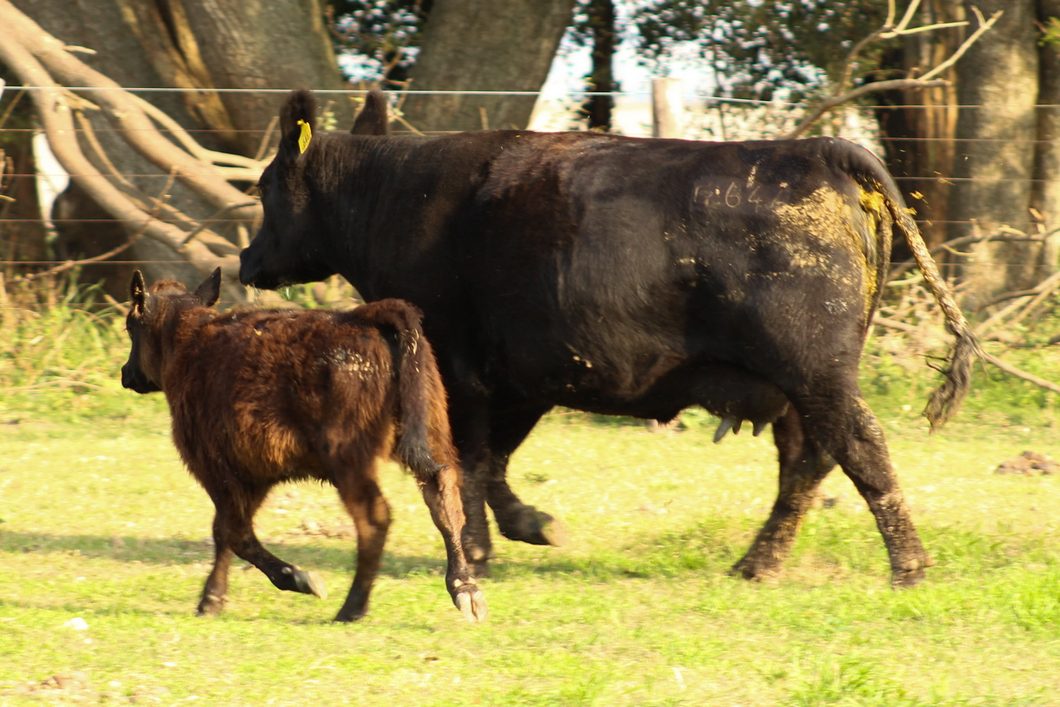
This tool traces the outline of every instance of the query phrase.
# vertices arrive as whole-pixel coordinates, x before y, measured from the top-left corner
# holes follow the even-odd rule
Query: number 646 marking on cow
[[[723,205],[731,209],[735,209],[745,203],[753,205],[756,209],[766,202],[761,195],[761,186],[757,184],[751,185],[745,196],[745,187],[735,181],[731,181],[723,192],[720,186],[699,185],[695,188],[693,199],[694,203],[700,203],[706,208]],[[776,201],[776,196],[772,201]]]

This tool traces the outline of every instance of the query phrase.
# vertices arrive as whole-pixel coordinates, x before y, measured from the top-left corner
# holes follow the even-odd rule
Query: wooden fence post
[[[652,82],[652,98],[653,136],[664,138],[681,138],[683,131],[683,113],[684,109],[682,83],[680,79],[672,78],[655,78]]]

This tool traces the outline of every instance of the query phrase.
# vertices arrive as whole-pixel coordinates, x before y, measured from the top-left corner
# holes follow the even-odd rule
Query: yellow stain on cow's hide
[[[778,205],[775,210],[786,232],[805,234],[825,244],[838,245],[854,257],[853,261],[862,265],[860,272],[841,272],[825,270],[829,265],[819,253],[793,242],[791,250],[791,264],[797,267],[823,270],[830,278],[846,287],[860,288],[864,299],[863,310],[867,316],[874,303],[878,284],[875,264],[877,252],[877,231],[887,210],[886,198],[882,193],[859,189],[859,209],[855,208],[850,199],[829,186],[822,186],[798,203]]]

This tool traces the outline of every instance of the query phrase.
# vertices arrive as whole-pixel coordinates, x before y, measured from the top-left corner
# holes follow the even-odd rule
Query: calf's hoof
[[[548,514],[528,505],[511,506],[503,513],[495,513],[501,534],[510,540],[519,541],[535,545],[563,546],[567,540],[567,532],[563,523]]]
[[[290,573],[295,586],[295,591],[306,594],[311,594],[322,600],[327,598],[327,590],[322,580],[317,574],[295,567]],[[284,569],[286,574],[288,569]]]
[[[461,613],[464,619],[471,622],[484,622],[488,615],[488,606],[484,593],[472,583],[464,583],[456,589],[453,598],[454,604]]]

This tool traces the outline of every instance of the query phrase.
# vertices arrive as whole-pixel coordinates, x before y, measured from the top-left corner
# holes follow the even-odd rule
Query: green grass
[[[931,379],[901,376],[869,360],[863,373],[921,535],[936,562],[921,588],[900,592],[889,590],[886,554],[870,513],[838,470],[823,485],[832,505],[811,511],[781,578],[774,584],[751,584],[727,575],[767,515],[775,490],[775,454],[768,436],[742,434],[713,445],[711,420],[693,412],[682,432],[653,434],[636,424],[558,411],[544,421],[512,459],[509,479],[523,499],[564,519],[571,541],[562,548],[531,547],[496,538],[492,577],[483,582],[492,613],[484,626],[463,623],[443,589],[444,552],[413,482],[391,465],[382,479],[395,519],[369,616],[355,625],[330,624],[352,579],[353,539],[306,534],[306,520],[329,528],[348,523],[332,489],[309,483],[279,488],[257,517],[258,533],[279,556],[318,572],[331,590],[327,601],[278,591],[256,570],[238,562],[231,575],[231,604],[219,618],[200,619],[193,612],[213,555],[208,539],[213,507],[179,463],[169,438],[164,399],[119,390],[116,373],[126,354],[119,324],[78,314],[74,308],[63,324],[33,319],[0,349],[0,706],[55,703],[259,705],[849,705],[1060,705],[1060,477],[996,476],[992,468],[1028,448],[1060,458],[1053,402],[983,374],[964,412],[940,434],[929,436],[918,415]],[[44,342],[68,329],[66,348]],[[1048,367],[1048,350],[1024,364]],[[893,375],[886,392],[875,389],[881,375]],[[88,623],[85,631],[65,627],[75,617]],[[77,678],[60,691],[54,676]]]

